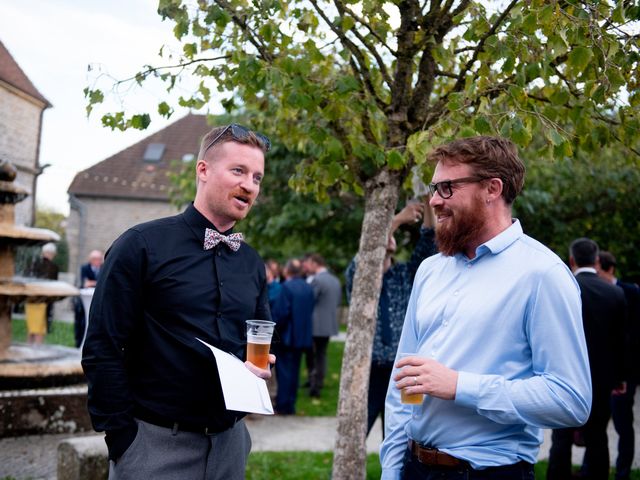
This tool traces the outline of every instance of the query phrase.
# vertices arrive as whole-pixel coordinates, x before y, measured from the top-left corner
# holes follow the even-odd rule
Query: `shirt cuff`
[[[459,371],[456,389],[455,404],[462,406],[475,408],[477,406],[480,394],[481,376],[482,375]]]
[[[383,469],[382,472],[381,476],[381,480],[401,480],[401,476],[402,470],[400,469]]]

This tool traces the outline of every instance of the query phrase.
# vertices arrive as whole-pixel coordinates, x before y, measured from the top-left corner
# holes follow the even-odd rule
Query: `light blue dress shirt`
[[[416,274],[398,350],[434,359],[459,373],[455,400],[443,400],[426,396],[421,406],[401,405],[399,392],[392,379],[387,393],[385,423],[386,435],[381,447],[382,479],[399,479],[408,438],[468,461],[475,468],[513,464],[523,460],[534,464],[543,438],[541,428],[557,428],[581,425],[587,420],[591,405],[591,384],[587,352],[582,322],[579,288],[572,274],[559,258],[545,246],[523,233],[519,221],[515,220],[509,228],[476,249],[476,257],[470,260],[462,253],[449,258],[440,254],[425,259]]]

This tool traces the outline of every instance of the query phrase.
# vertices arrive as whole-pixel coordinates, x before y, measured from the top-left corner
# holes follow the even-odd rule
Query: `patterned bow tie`
[[[221,242],[225,243],[232,251],[238,251],[240,247],[243,240],[243,233],[234,233],[226,236],[210,228],[206,228],[205,233],[204,245],[204,249],[207,250],[211,249],[217,245]]]

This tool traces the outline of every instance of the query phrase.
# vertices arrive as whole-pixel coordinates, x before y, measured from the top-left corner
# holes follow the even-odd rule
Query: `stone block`
[[[64,440],[58,444],[57,455],[57,480],[98,480],[107,479],[109,466],[108,461],[108,453],[103,435],[90,435],[92,436],[77,437]]]
[[[87,410],[87,390],[86,386],[12,391],[6,391],[0,392],[0,438],[14,436],[53,433],[72,433],[92,430],[89,416]]]

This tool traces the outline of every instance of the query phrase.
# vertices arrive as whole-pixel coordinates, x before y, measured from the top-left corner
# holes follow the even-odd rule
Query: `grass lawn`
[[[69,347],[75,347],[74,332],[74,324],[54,320],[52,327],[52,332],[45,336],[45,343],[50,344],[61,345]],[[12,339],[17,342],[26,342],[27,334],[26,327],[26,323],[24,319],[18,319],[14,318],[11,323],[12,331]]]
[[[288,480],[311,480],[330,479],[331,474],[333,454],[329,452],[325,453],[315,452],[258,452],[250,454],[247,467],[246,480],[265,480],[269,479]],[[367,480],[379,479],[381,474],[378,454],[368,454],[367,459]]]
[[[320,398],[311,398],[309,395],[309,389],[303,386],[307,380],[307,372],[304,357],[302,362],[300,376],[299,386],[296,404],[296,414],[306,416],[335,416],[337,411],[340,377],[340,372],[344,347],[344,342],[330,341],[328,345],[327,356],[328,361],[327,372],[325,379],[325,384],[322,390]]]

